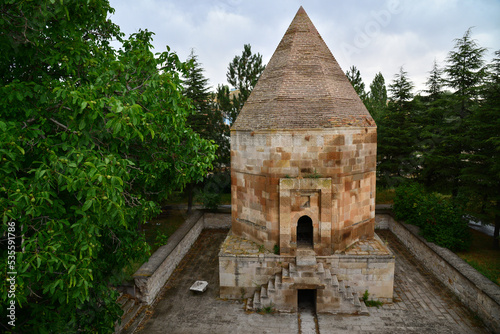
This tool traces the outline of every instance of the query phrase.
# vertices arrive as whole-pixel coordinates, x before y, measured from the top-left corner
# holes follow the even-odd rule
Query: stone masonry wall
[[[279,215],[280,205],[279,185],[281,179],[292,178],[330,178],[332,185],[330,204],[331,210],[331,245],[330,253],[347,247],[359,239],[372,237],[374,226],[376,150],[376,128],[353,128],[259,131],[255,132],[245,131],[232,131],[231,138],[232,217],[233,234],[237,235],[262,244],[269,250],[279,243],[280,231],[280,219]],[[284,248],[284,253],[294,253]],[[290,225],[297,224],[293,220]]]
[[[153,303],[156,297],[177,266],[197,239],[204,228],[230,228],[229,214],[205,213],[197,210],[193,212],[179,228],[169,239],[166,245],[162,246],[151,256],[147,262],[143,264],[133,276],[136,289],[136,294],[139,300],[144,303],[149,304]]]
[[[377,228],[389,228],[421,263],[430,271],[459,298],[462,303],[479,316],[490,330],[495,333],[500,333],[500,287],[494,284],[449,250],[428,242],[418,235],[418,227],[398,222],[392,218],[391,210],[378,210],[376,216],[377,224]]]

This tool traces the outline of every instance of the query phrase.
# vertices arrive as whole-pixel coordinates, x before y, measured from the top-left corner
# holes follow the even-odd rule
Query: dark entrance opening
[[[298,291],[297,289],[298,307],[299,311],[309,311],[316,312],[316,289],[299,289]]]
[[[310,217],[306,216],[301,216],[303,217],[300,217],[297,223],[297,245],[304,246],[313,246],[313,227],[312,220]]]

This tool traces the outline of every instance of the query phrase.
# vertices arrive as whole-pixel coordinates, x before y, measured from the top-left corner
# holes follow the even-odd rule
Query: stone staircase
[[[347,314],[352,314],[369,315],[368,310],[364,303],[360,302],[360,295],[343,281],[339,281],[336,275],[332,273],[330,269],[324,267],[323,263],[317,263],[313,250],[297,250],[296,263],[289,263],[283,267],[281,272],[276,274],[265,284],[255,291],[253,298],[248,298],[246,306],[246,310],[259,310],[267,308],[285,312],[297,312],[297,290],[302,289],[316,289],[316,309],[318,313]]]
[[[146,306],[138,301],[137,299],[127,294],[120,293],[120,296],[117,301],[124,312],[121,318],[121,323],[115,325],[115,333],[126,334],[134,332],[138,325],[145,316]]]

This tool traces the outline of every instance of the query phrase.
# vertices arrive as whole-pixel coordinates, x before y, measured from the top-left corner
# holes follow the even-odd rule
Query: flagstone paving
[[[278,313],[272,314],[249,313],[244,311],[244,304],[240,301],[222,300],[218,298],[218,256],[219,248],[228,231],[224,230],[205,230],[178,267],[163,289],[161,296],[153,306],[136,333],[153,334],[157,333],[188,334],[202,334],[291,333],[310,332],[314,327],[300,329],[299,315]],[[390,231],[377,231],[382,240],[386,241],[396,257],[395,284],[395,302],[378,308],[369,307],[370,316],[317,315],[317,333],[343,333],[347,334],[380,333],[451,333],[488,333],[483,324],[478,320],[404,248]],[[195,293],[188,290],[197,279],[209,282],[207,291],[203,293]],[[303,314],[304,321],[310,315]]]

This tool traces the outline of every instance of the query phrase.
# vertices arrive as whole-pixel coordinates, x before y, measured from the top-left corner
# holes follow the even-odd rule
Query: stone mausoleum
[[[219,256],[221,298],[247,299],[247,309],[271,307],[280,311],[295,312],[302,296],[315,299],[317,312],[359,314],[366,310],[358,301],[366,289],[374,299],[390,302],[393,296],[394,256],[374,232],[377,134],[376,124],[307,15],[301,6],[231,129],[231,163],[232,229],[222,246]]]

